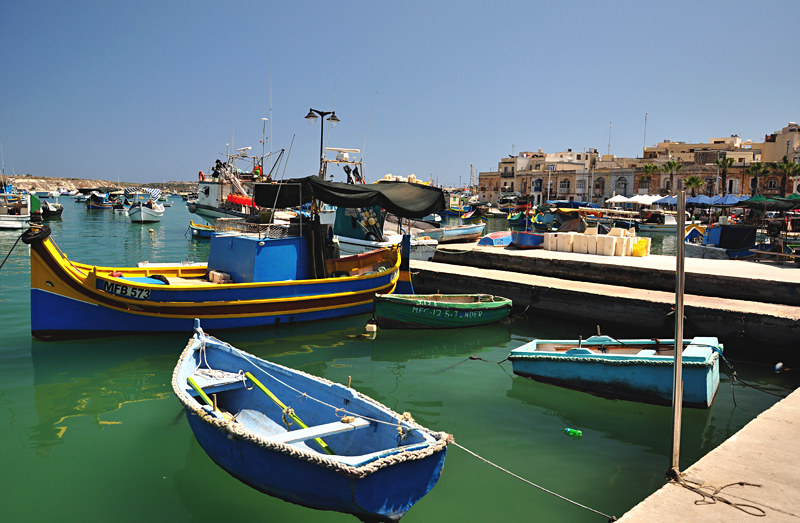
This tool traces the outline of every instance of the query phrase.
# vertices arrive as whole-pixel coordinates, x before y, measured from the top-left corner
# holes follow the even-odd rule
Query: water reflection
[[[40,457],[47,457],[53,448],[64,443],[73,418],[87,416],[93,418],[92,423],[102,430],[107,425],[120,423],[109,419],[105,415],[120,409],[123,405],[135,402],[162,399],[172,394],[170,383],[177,353],[175,347],[165,348],[162,339],[142,338],[133,343],[123,340],[113,344],[100,341],[49,343],[34,342],[31,351],[34,373],[33,387],[34,405],[40,421],[29,433],[30,443]]]

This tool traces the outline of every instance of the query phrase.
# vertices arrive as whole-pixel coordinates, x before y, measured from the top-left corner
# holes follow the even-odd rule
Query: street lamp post
[[[329,112],[314,110],[316,109],[310,109],[309,113],[304,117],[310,125],[314,125],[318,117],[318,115],[324,119],[326,116],[331,115],[327,120],[330,124],[331,127],[335,127],[340,120],[336,116],[334,111]],[[324,121],[321,125],[320,158],[320,165],[319,176],[324,177],[324,155],[323,151],[324,135]]]

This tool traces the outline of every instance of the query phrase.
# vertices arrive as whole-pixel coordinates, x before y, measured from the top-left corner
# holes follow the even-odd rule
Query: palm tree
[[[753,162],[744,172],[755,179],[755,184],[751,184],[751,196],[756,196],[759,192],[759,183],[760,185],[759,177],[763,175],[764,176],[768,174],[770,169],[768,165],[766,165],[761,162]]]
[[[642,176],[641,180],[647,179],[648,185],[648,193],[649,195],[652,185],[652,177],[659,171],[659,167],[654,164],[647,164],[643,166],[644,171],[644,175]]]
[[[769,164],[771,168],[782,174],[781,183],[781,197],[785,197],[786,193],[788,177],[797,175],[800,171],[800,164],[789,161],[787,156],[784,156],[780,162],[773,162]]]
[[[722,194],[723,197],[727,194],[727,179],[728,171],[734,162],[734,159],[726,157],[716,159],[714,162],[718,167],[721,176]]]
[[[663,164],[661,168],[665,174],[669,174],[670,178],[670,194],[673,194],[675,190],[674,177],[675,173],[676,173],[682,169],[683,165],[678,162],[673,160],[670,160]]]
[[[694,175],[688,177],[684,180],[684,184],[686,187],[691,189],[691,196],[694,197],[695,195],[695,189],[698,189],[702,187],[704,183],[702,178],[698,176]]]

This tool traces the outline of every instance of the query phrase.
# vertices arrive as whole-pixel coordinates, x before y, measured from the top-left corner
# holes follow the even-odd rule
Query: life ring
[[[22,242],[29,245],[33,243],[42,241],[48,237],[51,233],[51,227],[44,225],[46,226],[38,227],[34,228],[32,227],[25,231],[21,236]]]
[[[199,181],[204,181],[204,174],[202,170],[200,171],[199,172]]]

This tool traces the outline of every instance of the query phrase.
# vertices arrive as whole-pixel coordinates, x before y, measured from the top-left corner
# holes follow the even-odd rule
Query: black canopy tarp
[[[388,212],[403,218],[420,218],[446,209],[445,195],[441,189],[420,184],[403,182],[382,182],[374,184],[351,184],[324,181],[316,175],[309,177],[271,183],[254,183],[254,202],[257,206],[269,208],[275,207],[279,208],[294,207],[308,202],[313,198],[334,206],[350,208],[360,208],[378,205]]]

